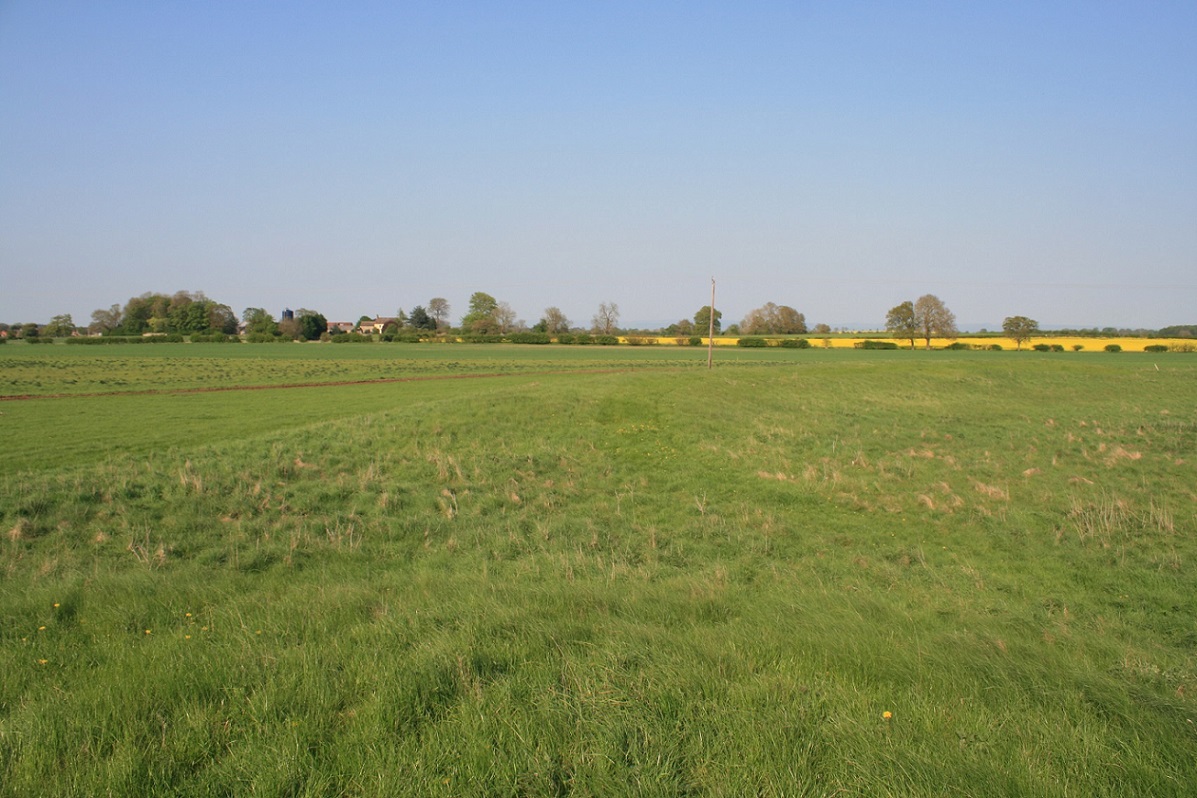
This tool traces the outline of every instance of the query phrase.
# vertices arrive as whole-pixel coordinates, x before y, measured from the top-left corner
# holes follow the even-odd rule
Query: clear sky
[[[387,314],[445,296],[457,321],[475,290],[508,302],[531,325],[550,304],[586,326],[601,302],[616,302],[624,325],[662,325],[691,315],[708,301],[712,276],[726,325],[768,301],[795,306],[813,324],[882,326],[888,308],[928,292],[940,296],[966,328],[995,327],[1008,315],[1027,315],[1047,326],[1155,327],[1197,321],[1197,10],[1195,2],[1020,2],[655,2],[651,0],[508,2],[337,2],[0,0],[0,322],[43,321],[63,312],[85,325],[94,311],[148,291],[200,290],[233,308],[312,308],[335,320]]]

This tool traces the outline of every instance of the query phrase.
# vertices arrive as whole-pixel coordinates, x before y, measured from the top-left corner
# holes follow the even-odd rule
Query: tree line
[[[362,317],[354,324],[341,323],[331,328],[324,314],[311,309],[285,310],[278,319],[262,307],[245,308],[239,319],[230,307],[209,298],[201,291],[178,291],[173,294],[149,292],[112,306],[95,310],[86,328],[77,327],[69,314],[55,316],[47,323],[0,324],[0,333],[12,338],[65,337],[83,333],[106,336],[180,335],[222,336],[245,335],[248,340],[316,340],[340,334],[379,333],[387,341],[406,334],[495,336],[523,332],[557,335],[586,332],[606,336],[624,333],[655,333],[673,336],[701,336],[713,329],[716,334],[755,336],[776,335],[832,334],[826,323],[808,328],[804,314],[791,306],[767,302],[724,330],[722,311],[704,305],[690,318],[682,319],[659,330],[630,330],[619,327],[620,311],[616,302],[601,302],[588,325],[574,323],[556,306],[547,307],[534,325],[518,318],[510,304],[482,291],[473,293],[458,326],[451,325],[451,305],[441,296],[407,310],[399,309],[393,317]],[[892,337],[908,341],[912,349],[919,340],[929,349],[933,338],[957,338],[958,332],[955,316],[936,295],[927,294],[889,309],[884,326]],[[1179,325],[1156,331],[1101,328],[1058,330],[1054,334],[1090,336],[1137,335],[1144,337],[1197,337],[1197,325]],[[1041,333],[1038,322],[1023,315],[1005,317],[1001,331],[1020,346]]]

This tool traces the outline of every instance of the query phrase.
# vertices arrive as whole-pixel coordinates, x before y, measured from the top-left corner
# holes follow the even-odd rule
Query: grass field
[[[160,346],[105,352],[14,346],[0,348],[0,394],[42,397],[0,403],[0,550],[0,795],[758,795],[1185,796],[1197,785],[1197,402],[1197,359],[972,352],[724,351],[708,373],[703,352],[674,348]]]

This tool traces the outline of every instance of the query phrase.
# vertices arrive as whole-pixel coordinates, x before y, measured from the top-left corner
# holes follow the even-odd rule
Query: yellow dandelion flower
[[[883,719],[888,721],[888,720],[892,719],[892,712],[887,710],[882,713],[882,715]]]
[[[189,617],[188,618],[192,617],[192,613],[188,612],[186,614],[185,612],[185,617]]]
[[[187,634],[183,637],[187,640],[191,639],[191,635]]]
[[[60,607],[60,603],[56,602],[52,604],[54,608],[58,608]]]
[[[44,631],[46,628],[47,627],[43,625],[38,627],[38,631]]]
[[[148,629],[147,628],[144,632],[145,635],[149,635],[152,634],[152,630]]]
[[[38,664],[43,665],[49,664],[47,659],[39,659],[40,660],[37,660]]]

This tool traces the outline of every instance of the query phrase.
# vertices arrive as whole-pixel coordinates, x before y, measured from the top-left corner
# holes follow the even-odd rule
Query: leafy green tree
[[[914,347],[914,341],[919,331],[919,327],[915,312],[914,302],[906,301],[894,307],[887,313],[886,328],[894,338],[908,339],[912,350]]]
[[[327,319],[321,314],[315,311],[301,308],[295,312],[295,320],[298,325],[299,338],[303,340],[318,340],[328,329]]]
[[[435,330],[437,326],[437,320],[429,315],[423,306],[417,305],[412,310],[408,318],[408,322],[411,327],[417,330]]]
[[[500,332],[500,328],[497,313],[499,309],[499,302],[492,296],[483,292],[476,292],[471,295],[469,302],[469,310],[460,323],[463,330],[479,334],[491,334]]]
[[[711,329],[711,315],[712,309],[710,305],[701,307],[696,313],[693,318],[695,331],[699,334],[704,335],[708,333]],[[721,322],[722,312],[715,308],[713,329],[715,334],[721,333]]]
[[[914,302],[915,319],[922,337],[926,340],[926,349],[931,349],[931,340],[933,336],[952,338],[957,337],[958,332],[954,315],[936,295],[926,294]]]
[[[247,308],[243,311],[242,319],[246,324],[246,334],[261,335],[278,335],[278,325],[269,312],[262,308]]]
[[[1039,323],[1025,316],[1013,316],[1004,318],[1003,325],[1003,330],[1007,336],[1015,340],[1017,349],[1021,349],[1021,345],[1025,342],[1029,342],[1034,335],[1039,332]]]
[[[26,323],[21,325],[21,338],[38,338],[40,332],[39,327],[36,323]]]
[[[64,337],[72,335],[75,331],[75,326],[70,314],[62,314],[53,317],[43,330],[44,335],[48,337]]]

